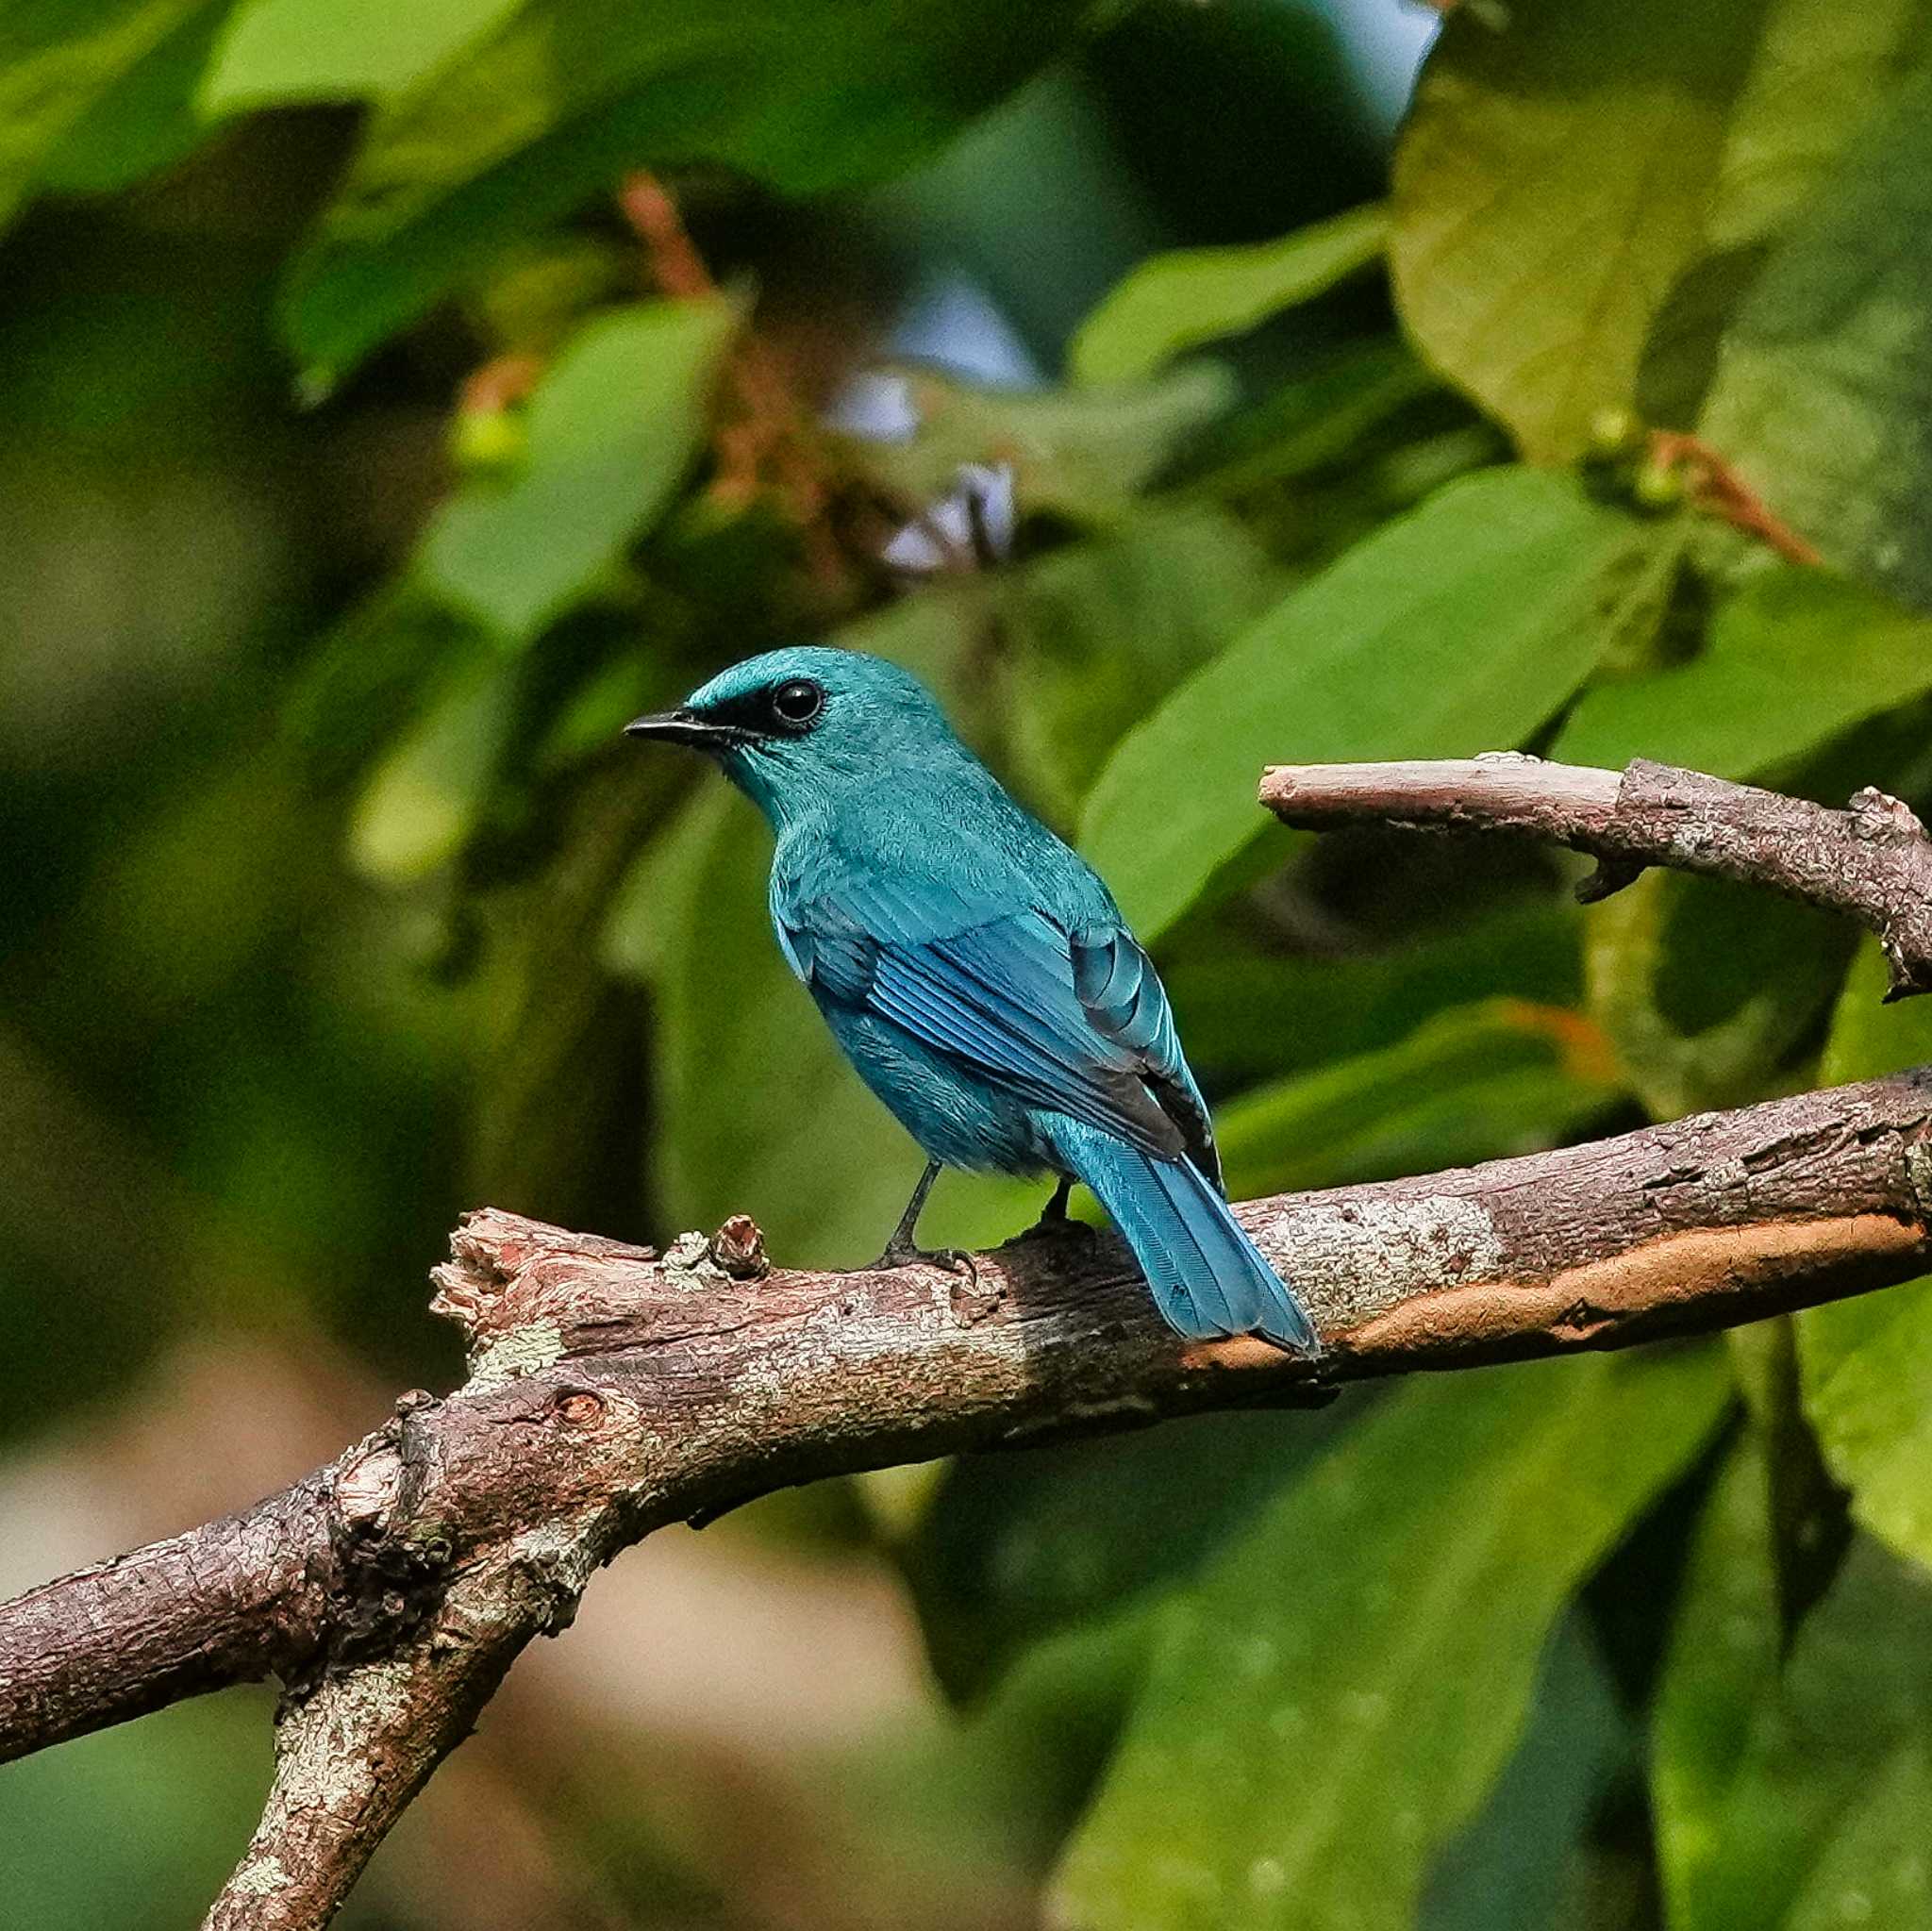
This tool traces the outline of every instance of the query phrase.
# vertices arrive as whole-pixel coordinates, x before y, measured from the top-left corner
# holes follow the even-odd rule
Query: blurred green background
[[[1646,754],[1836,801],[1866,782],[1931,803],[1932,8],[1922,0],[1468,0],[1439,14],[1403,1],[729,0],[29,0],[0,22],[0,1587],[9,1590],[258,1497],[379,1422],[397,1388],[459,1377],[424,1283],[459,1210],[484,1201],[645,1240],[750,1210],[783,1260],[846,1264],[876,1252],[919,1157],[839,1063],[764,928],[764,834],[694,763],[624,746],[620,724],[771,641],[823,635],[914,665],[1020,793],[1090,853],[1157,951],[1241,1194],[1431,1170],[1932,1058],[1932,1017],[1878,1004],[1883,963],[1841,926],[1765,896],[1656,875],[1584,914],[1564,858],[1378,834],[1291,837],[1252,805],[1261,763],[1530,748],[1606,765]],[[1241,1416],[797,1491],[630,1553],[512,1682],[379,1857],[342,1920],[359,1931],[619,1926],[1520,1931],[1932,1925],[1932,1291],[1915,1287],[1705,1344],[1359,1390],[1320,1416]],[[270,1694],[233,1691],[0,1771],[0,1923],[164,1928],[193,1921],[245,1841],[268,1771]],[[966,462],[1009,466],[1021,514],[1012,556],[889,568]],[[945,1179],[924,1232],[990,1240],[1031,1219],[1041,1191]]]

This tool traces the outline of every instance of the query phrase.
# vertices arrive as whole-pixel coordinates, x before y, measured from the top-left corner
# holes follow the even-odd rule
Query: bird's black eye
[[[772,693],[770,702],[774,715],[784,724],[793,729],[803,729],[816,720],[824,706],[825,694],[822,686],[810,679],[794,679],[778,686]]]

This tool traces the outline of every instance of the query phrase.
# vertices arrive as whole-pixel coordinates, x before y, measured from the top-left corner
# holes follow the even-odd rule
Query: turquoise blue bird
[[[1208,1111],[1183,1056],[1164,989],[1105,885],[1080,857],[1017,803],[956,735],[932,695],[908,672],[862,653],[806,645],[772,651],[724,671],[674,710],[635,720],[627,733],[708,753],[761,809],[776,834],[768,901],[779,946],[858,1072],[926,1153],[928,1163],[879,1264],[927,1258],[913,1243],[919,1213],[941,1167],[1059,1177],[1042,1222],[1063,1220],[1073,1179],[1088,1185],[1131,1246],[1166,1322],[1190,1340],[1253,1334],[1311,1357],[1320,1345],[1301,1303],[1264,1260],[1227,1207]]]

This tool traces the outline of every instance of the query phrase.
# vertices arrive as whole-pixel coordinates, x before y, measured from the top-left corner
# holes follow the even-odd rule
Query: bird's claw
[[[924,1249],[909,1240],[890,1242],[874,1263],[874,1271],[890,1271],[921,1264],[937,1266],[977,1281],[977,1268],[975,1257],[967,1250],[957,1248]]]

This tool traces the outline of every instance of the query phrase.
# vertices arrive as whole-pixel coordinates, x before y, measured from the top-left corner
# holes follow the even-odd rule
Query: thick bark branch
[[[1587,900],[1607,896],[1653,864],[1753,883],[1852,917],[1880,936],[1891,971],[1890,999],[1932,990],[1932,842],[1908,807],[1874,790],[1862,791],[1844,811],[1646,760],[1634,760],[1624,773],[1550,763],[1516,753],[1463,760],[1269,767],[1260,782],[1260,801],[1285,822],[1299,828],[1330,829],[1350,823],[1393,824],[1470,832],[1504,832],[1562,843],[1598,857],[1599,868],[1578,890]]]
[[[811,1477],[1228,1407],[1323,1399],[1326,1384],[1708,1330],[1910,1277],[1932,1261],[1932,1071],[1656,1126],[1598,1143],[1420,1178],[1254,1202],[1241,1211],[1267,1256],[1300,1286],[1330,1349],[1321,1372],[1250,1340],[1185,1348],[1161,1326],[1118,1242],[1082,1232],[1021,1241],[981,1257],[976,1283],[935,1268],[860,1273],[764,1273],[755,1227],[735,1221],[710,1243],[690,1236],[665,1256],[490,1211],[467,1221],[439,1278],[438,1307],[468,1330],[472,1378],[448,1399],[405,1396],[393,1420],[326,1469],[243,1515],[67,1578],[0,1607],[0,1752],[12,1756],[189,1693],[276,1672],[291,1683],[278,1724],[276,1777],[262,1826],[209,1923],[291,1928],[324,1924],[379,1839],[533,1635],[562,1625],[593,1569],[649,1530]]]
[[[1254,1340],[1185,1347],[1162,1326],[1118,1240],[1079,1232],[1024,1240],[982,1257],[972,1280],[931,1267],[842,1274],[770,1271],[748,1220],[652,1253],[487,1210],[459,1228],[434,1305],[467,1330],[471,1378],[447,1399],[405,1395],[390,1421],[326,1468],[250,1511],[57,1581],[0,1607],[0,1757],[14,1756],[226,1682],[282,1676],[275,1779],[260,1827],[208,1923],[309,1931],[327,1923],[380,1839],[477,1715],[525,1642],[566,1623],[593,1569],[659,1524],[709,1516],[789,1482],[1218,1407],[1324,1400],[1336,1382],[1708,1331],[1906,1279],[1932,1264],[1932,1068],[1474,1169],[1252,1203],[1239,1209],[1268,1258],[1300,1288],[1329,1349],[1319,1370]],[[1932,849],[1905,807],[1866,792],[1844,813],[1650,765],[1618,775],[1515,759],[1271,771],[1263,799],[1291,823],[1330,824],[1357,818],[1532,833],[1597,854],[1606,891],[1652,862],[1747,878],[1856,915],[1884,935],[1898,991],[1932,987]]]

